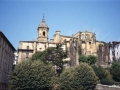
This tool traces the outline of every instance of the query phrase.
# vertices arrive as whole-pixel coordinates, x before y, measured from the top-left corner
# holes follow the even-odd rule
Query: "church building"
[[[100,60],[97,61],[103,61],[102,64],[106,64],[104,62],[107,61],[106,63],[107,64],[109,60],[109,55],[107,54],[103,54],[105,55],[100,54],[100,51],[103,50],[104,46],[106,46],[105,43],[101,42],[96,40],[96,34],[92,32],[88,32],[87,30],[83,32],[79,32],[71,36],[67,36],[63,35],[60,34],[60,31],[56,31],[55,35],[54,33],[54,38],[49,41],[48,40],[49,27],[47,25],[45,21],[45,20],[44,16],[43,16],[41,24],[39,25],[37,29],[38,31],[38,36],[37,41],[20,41],[18,51],[18,63],[22,61],[22,60],[26,60],[31,57],[32,57],[32,56],[35,52],[39,52],[43,51],[49,47],[56,47],[57,42],[58,43],[61,43],[62,45],[63,50],[67,50],[68,52],[68,58],[64,59],[70,61],[70,66],[74,66],[78,64],[79,64],[78,59],[81,53],[81,55],[94,55],[98,57],[98,59],[100,58]],[[102,60],[102,58],[99,57],[104,57],[103,56],[107,58],[103,58],[106,60]],[[110,52],[108,51],[110,50],[106,51],[106,52]],[[102,48],[99,47],[102,46]]]

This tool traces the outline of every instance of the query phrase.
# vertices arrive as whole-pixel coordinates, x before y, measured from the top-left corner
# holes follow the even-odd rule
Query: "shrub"
[[[31,63],[32,62],[26,61],[24,61],[22,62],[16,66],[14,70],[9,74],[9,80],[10,78],[9,84],[9,88],[12,90],[50,90],[48,89],[52,88],[51,81],[52,78],[55,74],[54,70],[52,69],[51,65],[45,65],[43,62],[39,61],[35,61]]]
[[[111,67],[110,69],[110,73],[113,75],[113,79],[116,81],[120,81],[120,63],[118,62],[114,62]]]
[[[37,52],[33,54],[31,58],[32,61],[37,60],[42,60],[42,57],[44,53],[42,52]]]
[[[76,68],[71,69],[68,69],[63,72],[60,77],[59,82],[60,82],[59,86],[61,90],[84,90],[93,89],[97,83],[97,81],[98,79],[93,70],[88,64],[84,63],[80,63],[80,65],[75,67]]]
[[[95,73],[99,78],[101,80],[107,77],[107,73],[105,69],[100,66],[96,67],[98,66],[92,66],[92,67],[95,72]]]
[[[101,80],[101,84],[108,85],[113,85],[114,83],[114,81],[112,79],[108,78],[104,78]]]
[[[87,56],[81,55],[79,58],[79,62],[84,62],[89,64],[90,65],[94,65],[97,61],[97,57],[93,55],[89,55]]]

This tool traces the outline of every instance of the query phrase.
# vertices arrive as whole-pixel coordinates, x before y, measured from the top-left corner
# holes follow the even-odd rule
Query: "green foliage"
[[[110,85],[112,85],[114,82],[111,75],[109,71],[109,69],[102,68],[101,66],[96,67],[98,66],[92,66],[92,67],[96,74],[99,78],[101,84]]]
[[[95,86],[97,83],[97,81],[98,79],[93,70],[88,64],[84,63],[80,63],[80,65],[75,67],[76,68],[70,69],[66,69],[61,75],[59,80],[60,84],[59,83],[60,90],[89,90],[89,89],[93,90]]]
[[[36,52],[36,53],[32,55],[31,59],[32,61],[37,60],[42,60],[42,57],[44,53],[42,52]]]
[[[116,81],[120,81],[120,63],[119,62],[115,62],[113,63],[112,64],[112,65],[110,69],[110,73],[113,75],[113,79]]]
[[[88,65],[92,65],[96,63],[97,61],[97,57],[93,55],[89,55],[87,56],[81,55],[79,58],[79,62],[84,62],[90,64]]]
[[[61,75],[59,81],[59,86],[60,90],[74,90],[74,88],[72,84],[73,84],[73,72],[72,71],[74,70],[70,69],[65,69]]]
[[[51,47],[47,49],[43,52],[42,60],[45,62],[50,62],[54,65],[58,66],[60,69],[61,67],[61,71],[63,69],[63,65],[67,62],[62,60],[65,59],[67,56],[67,52],[62,49],[61,47],[62,45],[61,44],[57,44],[57,46],[55,47]]]
[[[104,78],[101,80],[101,84],[108,85],[113,85],[114,83],[114,81],[112,79],[108,78]]]
[[[54,70],[53,70],[51,65],[45,65],[43,62],[39,61],[30,62],[28,61],[24,61],[22,62],[16,66],[14,70],[9,74],[9,88],[12,90],[50,90],[48,89],[52,88],[51,81],[52,77],[56,75]]]
[[[105,69],[100,66],[96,67],[98,66],[92,66],[92,67],[95,72],[95,73],[99,78],[101,80],[107,77],[108,74],[107,73]]]
[[[88,63],[87,57],[83,55],[82,54],[79,58],[79,62],[83,62]]]
[[[89,63],[89,65],[92,65],[96,63],[97,61],[97,57],[93,55],[89,55],[88,57],[87,55],[87,59]]]

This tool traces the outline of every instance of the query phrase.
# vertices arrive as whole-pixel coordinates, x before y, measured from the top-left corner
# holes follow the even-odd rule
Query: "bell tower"
[[[48,34],[49,28],[46,24],[45,22],[44,15],[43,16],[42,21],[40,25],[39,24],[37,31],[38,29],[38,42],[48,42]]]

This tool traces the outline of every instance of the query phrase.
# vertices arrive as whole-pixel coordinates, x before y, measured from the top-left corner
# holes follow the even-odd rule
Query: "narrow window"
[[[46,50],[46,46],[45,44],[45,48]]]
[[[45,36],[45,32],[43,32],[43,36]]]
[[[29,49],[29,46],[27,46],[27,49]]]
[[[29,57],[29,53],[27,51],[26,56],[27,59]]]
[[[84,40],[85,38],[84,34],[82,34],[81,39]]]
[[[91,42],[88,43],[91,45]]]

